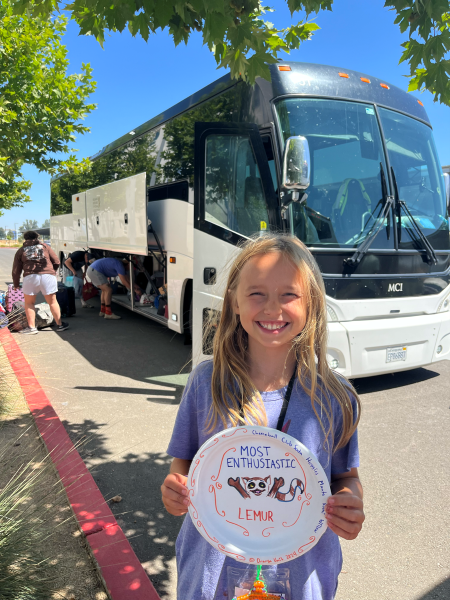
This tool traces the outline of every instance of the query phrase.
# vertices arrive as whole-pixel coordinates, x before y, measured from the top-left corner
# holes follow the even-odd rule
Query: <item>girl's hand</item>
[[[347,540],[352,540],[356,538],[361,530],[365,517],[363,510],[363,500],[355,494],[340,492],[328,498],[325,513],[328,525],[333,532]]]
[[[178,473],[169,473],[161,487],[163,505],[169,513],[175,516],[180,516],[187,513],[190,502],[188,495],[188,490],[186,486],[187,477]]]

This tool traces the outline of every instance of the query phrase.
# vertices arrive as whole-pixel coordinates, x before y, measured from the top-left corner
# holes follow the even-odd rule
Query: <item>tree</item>
[[[4,228],[0,227],[0,239],[5,239],[6,237],[6,230]]]
[[[115,180],[119,180],[141,172],[146,172],[149,178],[155,169],[155,132],[151,131],[145,135],[135,139],[92,162],[90,168],[80,172],[76,172],[64,177],[57,178],[51,185],[51,212],[53,216],[72,213],[72,195],[97,187]]]
[[[50,226],[50,219],[48,218],[42,223],[41,228],[49,228]]]
[[[26,231],[34,230],[39,228],[37,220],[28,220],[27,218],[19,228],[19,232],[23,233]]]
[[[67,75],[68,64],[67,51],[60,41],[66,30],[67,18],[61,17],[45,20],[23,11],[20,16],[13,12],[13,0],[2,0],[0,8],[0,215],[2,207],[8,209],[30,200],[27,194],[31,184],[22,177],[21,168],[26,163],[36,166],[40,170],[53,174],[61,170],[76,171],[87,167],[88,161],[77,162],[74,155],[64,158],[55,158],[55,154],[74,151],[69,146],[77,134],[86,133],[90,129],[80,124],[81,120],[94,109],[95,105],[86,103],[86,99],[95,89],[89,64],[82,64],[81,74]]]
[[[446,59],[450,50],[450,2],[446,0],[386,0],[385,4],[397,13],[395,23],[399,24],[401,32],[409,31],[409,40],[401,45],[405,48],[399,62],[408,61],[410,69],[410,83],[407,91],[427,89],[434,94],[434,100],[450,106],[450,60]]]
[[[259,76],[269,79],[270,74],[266,64],[275,63],[281,50],[288,52],[299,47],[300,43],[309,38],[319,28],[317,24],[307,21],[308,15],[317,14],[322,10],[331,11],[334,0],[286,0],[292,14],[305,10],[307,19],[285,29],[278,30],[263,16],[272,9],[262,7],[259,0],[122,0],[110,3],[99,0],[73,0],[67,6],[59,0],[12,0],[18,13],[28,10],[33,16],[48,17],[63,4],[80,27],[81,33],[94,35],[103,45],[105,30],[123,31],[126,26],[134,36],[141,35],[146,41],[150,34],[167,27],[176,45],[183,41],[187,43],[191,34],[195,30],[202,33],[204,42],[214,54],[218,67],[230,68],[232,78],[241,78],[251,83]],[[450,61],[445,58],[450,49],[450,0],[385,0],[385,6],[394,12],[395,23],[399,25],[402,32],[409,31],[409,41],[403,44],[404,50],[400,60],[409,62],[411,78],[409,90],[429,89],[435,95],[435,99],[450,105]]]

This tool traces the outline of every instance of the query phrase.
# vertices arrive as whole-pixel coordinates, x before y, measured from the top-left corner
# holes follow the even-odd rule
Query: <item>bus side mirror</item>
[[[450,174],[448,173],[444,173],[443,175],[445,184],[445,187],[446,197],[447,206],[450,210]]]
[[[283,161],[282,182],[282,187],[293,192],[291,200],[295,201],[299,199],[299,192],[308,188],[310,184],[310,167],[311,163],[310,158],[309,144],[307,138],[300,136],[294,136],[287,139],[285,146]]]

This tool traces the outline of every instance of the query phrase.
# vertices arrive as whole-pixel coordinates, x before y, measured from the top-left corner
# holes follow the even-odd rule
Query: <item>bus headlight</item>
[[[333,308],[328,305],[327,306],[327,313],[328,321],[337,321],[339,320],[336,313]]]
[[[450,308],[450,294],[448,294],[441,302],[438,307],[437,312],[445,312],[449,310]]]

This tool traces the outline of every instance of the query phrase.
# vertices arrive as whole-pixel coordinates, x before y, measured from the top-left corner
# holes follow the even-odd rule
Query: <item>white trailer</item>
[[[221,287],[229,260],[238,252],[238,243],[262,230],[286,230],[297,236],[310,248],[322,271],[327,295],[329,340],[327,352],[330,366],[350,378],[412,369],[450,357],[450,259],[448,207],[449,193],[440,168],[428,117],[420,101],[383,81],[357,72],[319,65],[289,63],[271,66],[272,82],[258,80],[254,88],[226,76],[110,144],[92,158],[92,169],[86,174],[54,177],[51,188],[51,228],[53,248],[63,256],[76,249],[86,248],[130,259],[130,277],[137,277],[136,265],[150,277],[157,273],[167,287],[167,314],[134,301],[133,296],[114,295],[112,300],[193,339],[193,363],[206,356],[202,341],[204,323],[212,307],[220,311]],[[282,164],[294,165],[294,171],[283,171]]]

